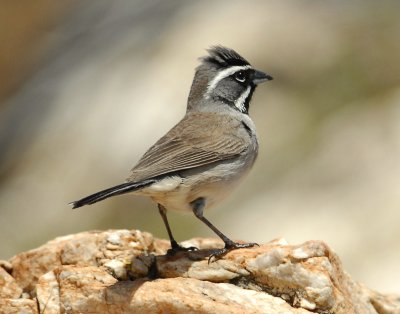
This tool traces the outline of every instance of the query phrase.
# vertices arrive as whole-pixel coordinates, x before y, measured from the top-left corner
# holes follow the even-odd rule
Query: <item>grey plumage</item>
[[[255,243],[241,244],[233,242],[212,225],[203,215],[203,210],[213,206],[223,199],[251,168],[257,156],[258,150],[258,143],[254,124],[248,115],[250,101],[257,84],[273,78],[252,68],[249,62],[232,49],[216,46],[210,49],[208,56],[201,58],[201,63],[197,68],[188,99],[187,112],[183,119],[147,151],[132,170],[127,182],[96,193],[72,203],[74,208],[94,203],[112,196],[128,193],[149,196],[157,203],[169,235],[172,249],[170,253],[186,249],[178,245],[172,235],[166,215],[167,210],[191,211],[214,231],[225,243],[225,247],[213,255],[219,255],[237,247],[251,247]]]
[[[208,165],[220,161],[233,158],[241,153],[248,147],[245,138],[235,135],[237,128],[241,127],[240,121],[232,121],[230,117],[213,113],[206,113],[198,112],[186,116],[173,128],[145,153],[138,163],[132,170],[131,174],[127,181],[133,182],[137,182],[162,175],[173,174],[179,171]],[[205,130],[200,133],[199,130]]]

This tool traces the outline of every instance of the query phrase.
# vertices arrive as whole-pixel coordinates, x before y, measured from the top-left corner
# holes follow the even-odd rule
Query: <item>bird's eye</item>
[[[244,72],[243,71],[239,71],[235,73],[235,79],[240,82],[245,82],[246,78],[246,76]]]

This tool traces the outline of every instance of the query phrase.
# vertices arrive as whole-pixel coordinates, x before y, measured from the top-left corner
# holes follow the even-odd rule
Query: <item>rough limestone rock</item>
[[[0,313],[215,313],[341,313],[345,314],[400,313],[400,296],[379,294],[355,282],[344,272],[337,256],[321,241],[311,241],[298,245],[290,245],[281,239],[254,248],[235,250],[217,260],[208,258],[215,248],[221,247],[222,243],[215,239],[193,239],[182,244],[189,246],[197,246],[201,250],[181,253],[171,256],[164,255],[169,246],[168,241],[156,239],[149,233],[133,230],[110,230],[103,232],[86,232],[57,238],[36,249],[16,255],[9,261],[0,261]]]

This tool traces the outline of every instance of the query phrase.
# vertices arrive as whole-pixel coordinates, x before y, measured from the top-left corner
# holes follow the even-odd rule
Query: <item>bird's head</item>
[[[218,105],[218,103],[224,103],[241,112],[247,114],[252,96],[255,89],[258,84],[272,79],[272,77],[264,73],[253,68],[249,62],[232,49],[220,46],[213,46],[208,51],[209,55],[201,58],[201,63],[197,68],[189,96],[188,109],[192,108]]]

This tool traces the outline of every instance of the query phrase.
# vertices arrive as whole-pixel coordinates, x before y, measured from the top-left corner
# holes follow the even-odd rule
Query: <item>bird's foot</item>
[[[209,264],[213,258],[216,260],[220,258],[224,255],[233,250],[243,248],[250,248],[255,246],[259,246],[259,244],[255,243],[238,243],[231,241],[233,242],[226,242],[224,248],[215,250],[209,257],[208,262]]]
[[[172,256],[179,252],[182,252],[195,251],[199,249],[196,247],[190,246],[192,247],[184,247],[180,245],[175,241],[171,242],[171,249],[168,250],[167,253],[168,256]]]

